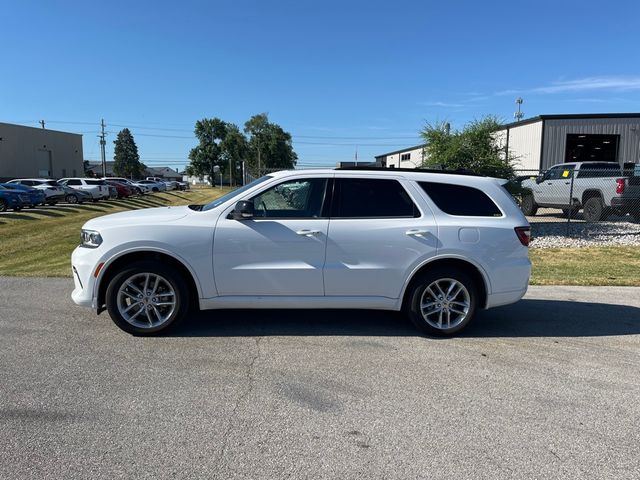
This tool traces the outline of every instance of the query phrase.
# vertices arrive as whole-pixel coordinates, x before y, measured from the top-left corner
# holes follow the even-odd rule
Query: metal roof
[[[592,113],[590,114],[546,114],[533,117],[517,122],[512,122],[507,124],[501,125],[500,130],[533,123],[544,120],[582,119],[605,119],[618,118],[622,119],[629,118],[640,118],[640,113]]]

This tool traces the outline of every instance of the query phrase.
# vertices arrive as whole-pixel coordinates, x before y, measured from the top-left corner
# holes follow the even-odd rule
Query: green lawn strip
[[[46,276],[51,277],[70,276],[70,253],[78,245],[80,228],[89,219],[112,213],[135,209],[162,206],[196,204],[206,203],[229,191],[229,189],[210,188],[183,192],[178,195],[168,193],[159,193],[148,196],[123,200],[75,205],[38,208],[0,214],[0,275],[9,276]]]
[[[594,247],[592,248],[574,248],[530,249],[530,257],[533,265],[531,283],[533,285],[584,285],[595,286],[599,285],[620,286],[640,286],[640,247]]]

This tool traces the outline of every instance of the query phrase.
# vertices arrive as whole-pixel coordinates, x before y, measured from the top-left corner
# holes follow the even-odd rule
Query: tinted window
[[[71,179],[65,182],[67,183],[65,184],[70,185],[80,185],[82,184],[80,180],[76,179]]]
[[[465,186],[439,183],[425,182],[419,182],[419,184],[440,210],[450,215],[465,216],[502,216],[501,212],[494,202],[483,192],[476,188]]]
[[[256,217],[287,218],[312,218],[321,216],[322,206],[325,195],[327,178],[316,178],[314,179],[300,179],[284,182],[272,187],[252,198]]]
[[[583,163],[580,167],[578,174],[578,178],[596,178],[611,177],[621,175],[622,172],[620,167],[618,164],[596,163]]]
[[[335,182],[332,211],[331,217],[355,218],[370,217],[420,217],[419,211],[403,187],[397,180],[385,179],[341,178],[337,178]]]
[[[104,180],[86,180],[86,184],[91,185],[105,185],[105,184]]]

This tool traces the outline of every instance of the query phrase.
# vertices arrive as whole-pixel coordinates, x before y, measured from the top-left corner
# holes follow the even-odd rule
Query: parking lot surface
[[[421,337],[400,314],[365,311],[214,311],[198,314],[171,337],[137,339],[118,330],[108,318],[71,304],[71,279],[0,278],[0,478],[457,478],[640,478],[640,287],[533,287],[521,303],[481,313],[460,338],[434,339]]]

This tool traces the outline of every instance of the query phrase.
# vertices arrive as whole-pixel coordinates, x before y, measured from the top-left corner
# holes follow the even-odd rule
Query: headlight
[[[97,248],[102,242],[102,238],[98,231],[89,230],[81,229],[81,246],[88,248]]]

